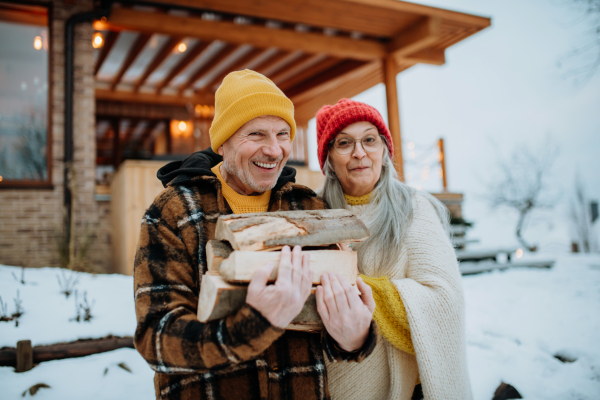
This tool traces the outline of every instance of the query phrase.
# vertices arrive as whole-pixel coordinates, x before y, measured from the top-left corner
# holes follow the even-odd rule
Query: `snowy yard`
[[[475,400],[490,400],[501,381],[515,386],[525,399],[600,399],[600,272],[600,256],[558,256],[556,266],[550,270],[521,268],[463,277],[467,306],[467,328],[468,358]],[[81,274],[77,289],[79,302],[83,301],[83,291],[92,305],[90,322],[77,322],[72,319],[76,316],[75,296],[71,294],[68,299],[61,293],[57,279],[58,269],[25,270],[25,285],[20,283],[21,268],[0,266],[0,294],[9,314],[13,314],[18,289],[24,312],[16,328],[14,321],[0,323],[0,346],[15,347],[18,340],[31,339],[33,346],[71,341],[81,338],[100,338],[108,335],[131,336],[135,328],[131,277]],[[17,374],[12,367],[0,367],[0,385],[3,399],[18,399],[29,387],[43,382],[51,388],[41,388],[34,397],[38,399],[149,399],[154,397],[153,373],[134,349],[123,349],[86,357],[41,363],[29,372]]]

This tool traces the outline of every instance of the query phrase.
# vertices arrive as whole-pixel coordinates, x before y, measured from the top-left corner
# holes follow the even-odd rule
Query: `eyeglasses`
[[[338,138],[330,141],[330,145],[332,145],[336,152],[341,155],[345,155],[350,154],[354,152],[356,142],[360,142],[365,152],[374,152],[380,149],[382,145],[384,139],[379,135],[368,135],[358,139],[354,139],[347,137]]]

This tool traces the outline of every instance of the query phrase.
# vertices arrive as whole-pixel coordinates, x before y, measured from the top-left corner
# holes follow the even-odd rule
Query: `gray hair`
[[[417,194],[425,196],[432,204],[440,220],[445,231],[449,233],[449,216],[448,209],[438,200],[428,193],[419,191],[398,180],[398,176],[386,145],[385,148],[381,174],[372,194],[368,209],[361,218],[371,233],[370,237],[355,247],[358,253],[358,262],[359,268],[371,261],[379,259],[384,269],[394,266],[398,261],[401,253],[403,240],[412,221],[413,213],[413,204],[412,200]],[[324,165],[326,180],[319,194],[328,204],[332,208],[350,209],[345,199],[343,190],[328,157]]]

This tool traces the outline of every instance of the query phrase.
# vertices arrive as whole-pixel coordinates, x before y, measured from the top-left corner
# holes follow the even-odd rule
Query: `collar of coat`
[[[177,161],[171,162],[159,169],[157,177],[162,183],[164,187],[179,185],[197,179],[204,176],[216,178],[216,175],[210,169],[222,161],[222,157],[210,148],[210,147],[205,150],[194,153],[182,161]],[[285,185],[290,182],[294,183],[296,172],[293,167],[284,166],[281,174],[273,190],[278,191]]]

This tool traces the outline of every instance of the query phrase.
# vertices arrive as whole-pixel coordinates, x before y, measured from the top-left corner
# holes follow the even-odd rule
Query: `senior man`
[[[323,334],[289,331],[284,329],[301,310],[311,290],[312,274],[308,266],[308,258],[299,247],[282,249],[277,281],[271,285],[266,283],[274,265],[266,265],[255,274],[249,286],[245,305],[236,313],[220,320],[204,323],[197,321],[198,296],[203,275],[206,271],[205,243],[214,237],[217,218],[225,214],[326,208],[326,204],[308,188],[294,183],[295,170],[286,166],[295,132],[292,103],[269,79],[253,71],[246,70],[230,73],[224,80],[215,97],[215,117],[210,130],[211,148],[194,154],[184,161],[171,163],[160,170],[158,175],[166,188],[155,200],[143,218],[134,271],[135,299],[137,322],[135,347],[155,371],[155,389],[157,399],[329,399],[324,357],[339,361],[360,361],[372,351],[377,340],[377,328],[371,317],[375,306],[369,287],[359,279],[358,286],[363,294],[360,298],[347,282],[332,275],[325,278],[317,300],[327,306],[327,315],[322,315],[326,329]]]

